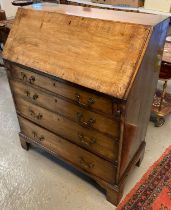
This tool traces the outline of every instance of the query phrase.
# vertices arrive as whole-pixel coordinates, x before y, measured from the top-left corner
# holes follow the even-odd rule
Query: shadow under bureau
[[[169,21],[162,16],[95,9],[91,8],[87,9],[81,7],[62,5],[57,5],[56,7],[44,6],[38,11],[30,7],[26,8],[19,8],[12,28],[5,46],[3,55],[13,96],[21,130],[19,135],[22,147],[27,150],[30,144],[34,144],[64,160],[92,178],[106,190],[107,199],[116,206],[122,197],[125,180],[133,166],[140,165],[143,158],[145,147],[145,137],[154,94],[158,78],[164,42]]]

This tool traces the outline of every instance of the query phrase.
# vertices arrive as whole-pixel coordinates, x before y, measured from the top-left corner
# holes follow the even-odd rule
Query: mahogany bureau
[[[114,11],[63,5],[57,5],[56,7],[42,6],[42,9],[36,10],[31,7],[25,8],[19,8],[12,28],[5,46],[3,55],[14,100],[21,130],[19,135],[22,147],[27,150],[30,144],[34,144],[67,162],[92,178],[106,190],[107,200],[117,205],[122,196],[125,180],[133,166],[141,164],[145,147],[145,137],[155,90],[158,78],[164,42],[169,21],[165,17],[153,15]]]

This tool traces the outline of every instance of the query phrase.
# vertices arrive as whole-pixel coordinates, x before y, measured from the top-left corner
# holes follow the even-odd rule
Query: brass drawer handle
[[[29,97],[30,97],[30,92],[29,91],[25,91],[26,96]]]
[[[27,79],[26,73],[25,75],[22,71],[21,73],[21,79],[24,81],[28,80]]]
[[[77,104],[79,104],[79,106],[81,106],[85,108],[89,108],[91,105],[95,103],[95,100],[92,98],[90,96],[87,102],[88,103],[83,103],[81,102],[81,98],[80,94],[76,93],[75,96]]]
[[[33,137],[37,140],[41,142],[41,141],[45,140],[44,136],[40,136],[39,138],[38,134],[34,131],[32,131]]]
[[[56,82],[53,82],[53,86],[56,87],[57,87]]]
[[[30,84],[33,84],[35,81],[35,77],[33,76],[32,75],[29,79]]]
[[[33,100],[37,100],[39,96],[36,94],[35,93],[32,97]]]
[[[29,109],[29,112],[32,117],[38,120],[41,120],[43,117],[43,115],[39,113],[37,115],[33,110]]]
[[[26,74],[22,72],[21,73],[21,79],[26,82],[29,82],[30,84],[34,84],[35,80],[35,77],[34,76],[30,76],[29,79]]]
[[[26,96],[32,99],[33,100],[37,100],[39,96],[36,94],[34,94],[31,98],[31,93],[29,91],[25,91]]]
[[[89,163],[85,161],[83,157],[80,157],[80,164],[83,168],[88,169],[93,169],[94,167],[94,163]]]
[[[77,115],[77,120],[80,125],[87,128],[93,128],[93,124],[97,121],[96,120],[91,118],[86,122],[82,120],[83,118],[83,114],[78,112]]]
[[[79,137],[81,143],[87,146],[90,146],[96,143],[96,139],[94,138],[90,138],[83,135],[85,134],[78,133],[78,137]]]

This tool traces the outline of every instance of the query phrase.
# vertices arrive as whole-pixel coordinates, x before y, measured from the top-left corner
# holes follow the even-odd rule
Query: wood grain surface
[[[112,11],[107,9],[97,8],[87,8],[80,6],[64,5],[58,4],[60,5],[48,3],[44,3],[40,5],[42,6],[38,8],[31,6],[26,7],[29,9],[35,10],[39,10],[39,11],[43,10],[51,12],[57,12],[62,14],[66,14],[83,17],[88,17],[96,19],[107,20],[109,20],[121,22],[127,22],[136,24],[149,25],[154,26],[161,22],[167,18],[166,16],[158,15],[143,13],[132,12],[126,11],[128,12],[120,11],[116,11],[118,10]]]
[[[82,17],[66,14],[61,14],[57,12],[36,11],[27,9],[19,9],[17,15],[16,19],[5,47],[4,54],[3,53],[5,59],[42,71],[60,78],[118,98],[124,98],[125,93],[132,79],[136,73],[143,57],[144,52],[151,33],[151,27],[147,25],[141,25],[96,19],[86,17]]]
[[[145,136],[150,115],[152,101],[158,79],[159,72],[164,44],[169,21],[165,17],[159,16],[93,9],[60,5],[53,8],[40,8],[39,12],[30,8],[20,8],[5,47],[4,54],[8,77],[18,116],[21,129],[20,138],[22,147],[27,150],[30,144],[35,144],[40,147],[68,162],[94,179],[106,190],[107,200],[116,205],[120,201],[123,191],[126,178],[135,165],[140,165],[143,158],[145,146]]]
[[[94,128],[115,137],[116,130],[119,130],[119,122],[111,118],[111,119],[96,113],[87,110],[72,103],[70,103],[64,100],[41,91],[37,89],[34,89],[28,86],[22,85],[22,83],[19,83],[12,81],[11,82],[13,86],[14,93],[30,102],[36,104],[49,110],[60,114],[84,127],[83,121],[84,122],[88,122],[90,118],[91,119],[94,119],[94,123],[92,124],[92,128]]]
[[[117,156],[117,143],[114,139],[119,136],[119,130],[116,130],[115,126],[113,129],[113,134],[116,137],[110,138],[108,135],[98,131],[92,128],[86,128],[81,126],[77,123],[69,120],[58,114],[56,114],[45,109],[30,103],[24,100],[19,97],[15,96],[15,100],[17,108],[18,113],[27,118],[33,122],[67,139],[76,143],[77,144],[81,145],[102,155],[111,160],[116,160]],[[82,135],[85,141],[91,141],[91,138],[95,138],[97,143],[97,144],[86,146],[82,143],[82,138],[79,136]],[[99,149],[100,146],[100,151]]]
[[[94,93],[91,91],[85,88],[81,88],[78,86],[74,86],[70,83],[65,82],[67,81],[56,80],[53,78],[49,78],[47,77],[28,70],[12,64],[9,73],[10,73],[10,77],[14,79],[15,80],[19,80],[23,82],[27,85],[33,85],[35,89],[36,87],[39,88],[46,90],[48,90],[54,93],[64,97],[65,99],[69,99],[74,102],[78,105],[80,105],[85,108],[89,110],[95,110],[101,112],[103,112],[111,116],[112,116],[113,112],[112,103],[113,100],[109,97],[104,96],[106,95],[100,95],[98,92]],[[93,103],[88,103],[89,101],[93,101]],[[79,95],[79,100],[78,98]]]
[[[19,118],[20,125],[21,129],[21,132],[38,143],[39,144],[40,144],[45,148],[52,151],[53,152],[57,155],[61,156],[64,159],[70,162],[86,171],[95,175],[101,178],[102,179],[114,184],[115,183],[116,169],[112,164],[85,150],[80,148],[60,137],[55,135],[52,133],[20,117]]]

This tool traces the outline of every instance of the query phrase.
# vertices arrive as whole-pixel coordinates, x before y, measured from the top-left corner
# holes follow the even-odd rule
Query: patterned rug
[[[171,146],[170,146],[161,157],[161,158],[152,165],[147,172],[131,191],[121,203],[117,208],[117,210],[171,210]]]

